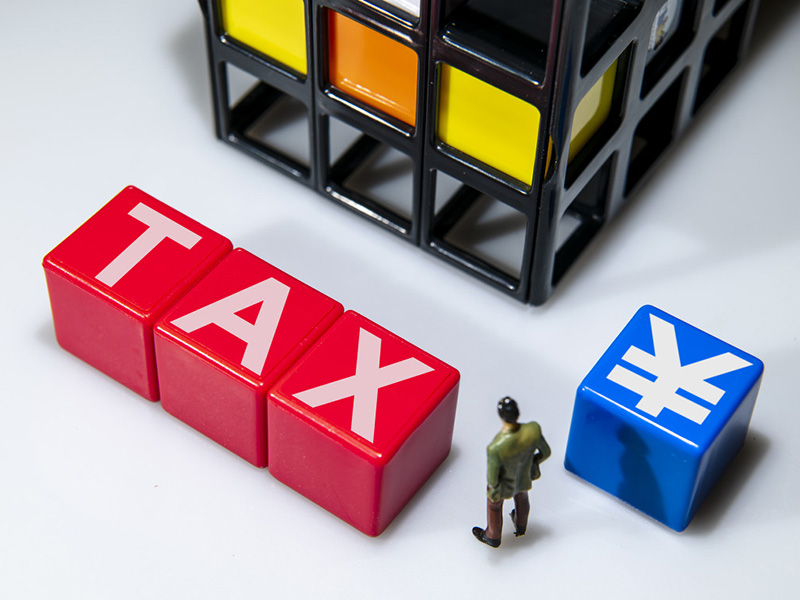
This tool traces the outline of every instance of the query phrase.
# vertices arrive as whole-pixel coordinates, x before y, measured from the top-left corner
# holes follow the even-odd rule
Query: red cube
[[[358,314],[349,310],[328,331],[286,374],[272,389],[268,400],[269,470],[273,476],[366,534],[373,536],[380,534],[448,455],[452,439],[459,379],[458,371]]]
[[[230,241],[134,187],[127,187],[45,257],[43,261],[57,340],[62,347],[153,402],[159,398],[153,345],[153,324],[169,306],[225,256],[232,248]]]
[[[267,466],[267,427],[266,400],[267,390],[291,365],[344,312],[341,304],[286,274],[243,249],[235,249],[228,256],[170,310],[156,326],[156,349],[162,404],[166,411],[258,467]]]

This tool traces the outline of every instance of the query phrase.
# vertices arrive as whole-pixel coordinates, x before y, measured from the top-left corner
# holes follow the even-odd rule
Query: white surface
[[[4,1],[1,5],[0,181],[4,332],[0,346],[3,374],[0,426],[0,598],[168,598],[421,597],[492,597],[500,582],[517,580],[520,597],[555,598],[788,598],[797,590],[800,529],[799,343],[800,253],[798,183],[800,8],[795,2],[765,1],[751,54],[633,204],[599,238],[550,303],[539,309],[519,305],[214,139],[201,17],[196,2]],[[463,378],[452,456],[383,535],[371,540],[253,467],[60,349],[54,341],[41,262],[43,255],[127,184],[134,184],[459,368]],[[575,388],[639,305],[653,304],[763,359],[766,373],[745,448],[685,533],[676,534],[567,474],[562,465]],[[484,522],[484,448],[498,428],[494,402],[507,393],[520,401],[524,417],[539,419],[555,452],[533,492],[530,535],[515,541],[509,530],[499,551],[476,543],[469,529]]]

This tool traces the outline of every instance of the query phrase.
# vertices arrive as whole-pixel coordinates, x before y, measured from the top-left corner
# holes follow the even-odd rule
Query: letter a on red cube
[[[267,466],[267,436],[266,395],[269,388],[290,366],[343,312],[342,305],[244,250],[237,248],[170,310],[156,326],[156,349],[162,405],[166,411],[258,467]]]
[[[451,446],[459,379],[458,371],[351,310],[340,318],[309,352],[304,355],[271,390],[268,404],[269,468],[273,476],[368,535],[379,535],[448,455]]]
[[[62,347],[148,399],[159,400],[153,345],[153,324],[169,306],[216,264],[232,249],[230,241],[134,187],[128,186],[44,258],[43,262],[50,298],[57,341]]]

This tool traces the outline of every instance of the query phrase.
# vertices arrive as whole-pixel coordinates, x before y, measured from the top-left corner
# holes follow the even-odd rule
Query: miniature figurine
[[[542,434],[539,424],[535,422],[518,424],[519,411],[516,401],[508,396],[498,402],[498,412],[503,424],[502,428],[487,448],[487,525],[486,529],[475,526],[472,530],[473,535],[480,541],[495,548],[501,544],[502,522],[502,508],[505,499],[514,498],[515,507],[510,514],[515,526],[515,537],[525,535],[530,507],[528,493],[532,486],[532,481],[540,477],[539,464],[550,456],[551,450]]]

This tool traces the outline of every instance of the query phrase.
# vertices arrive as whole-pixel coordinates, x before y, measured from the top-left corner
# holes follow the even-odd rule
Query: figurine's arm
[[[538,464],[544,461],[550,457],[551,453],[551,449],[543,436],[540,436],[538,445],[534,457],[534,461]]]
[[[531,480],[537,480],[540,476],[539,464],[551,456],[551,449],[543,436],[540,432],[533,458],[531,466]]]
[[[497,456],[492,451],[487,451],[487,486],[490,488],[496,488],[499,484],[501,467],[501,463]]]

